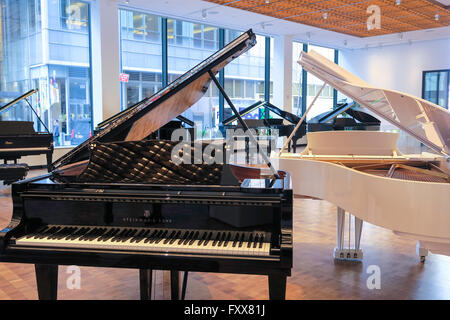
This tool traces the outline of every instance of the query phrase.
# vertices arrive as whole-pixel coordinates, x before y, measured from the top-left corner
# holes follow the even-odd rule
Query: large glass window
[[[89,6],[88,2],[71,0],[45,0],[47,9],[45,16],[41,10],[41,0],[1,0],[1,22],[2,38],[0,96],[2,104],[7,102],[31,89],[39,88],[39,93],[33,102],[34,107],[42,120],[54,135],[55,146],[66,146],[78,144],[91,136],[92,124],[92,117],[90,63]],[[37,132],[43,130],[26,105],[14,107],[0,116],[4,120],[19,120],[34,121]],[[47,31],[48,37],[42,37],[42,21],[46,21]]]
[[[257,35],[256,38],[257,42],[255,46],[225,67],[225,90],[231,99],[236,108],[240,111],[256,102],[265,100],[265,37]],[[259,119],[264,117],[264,109],[257,109],[243,117],[247,119]],[[241,32],[226,30],[225,35],[225,44],[231,41],[241,34]],[[232,115],[232,111],[225,102],[224,111],[224,119]]]
[[[328,85],[326,85],[319,96],[314,105],[308,114],[306,118],[308,120],[317,115],[331,110],[333,109],[333,88]],[[310,105],[316,95],[319,91],[323,84],[323,81],[311,74],[307,74],[307,101],[306,108]],[[334,61],[334,49],[327,48],[311,45],[308,46],[308,51],[315,51],[331,61]]]
[[[124,75],[121,79],[122,110],[157,92],[162,88],[162,58],[161,35],[161,18],[157,16],[145,13],[120,9],[119,14],[120,40],[121,50],[121,71]]]
[[[303,49],[303,43],[293,42],[293,65],[292,72],[293,70],[292,77],[292,95],[293,101],[292,106],[294,114],[299,115],[302,113],[302,79],[303,75],[302,68],[298,63],[298,61],[300,54]]]
[[[211,26],[171,19],[168,19],[167,23],[168,51],[168,67],[169,83],[205,59],[219,49],[219,29]],[[213,138],[217,135],[219,122],[219,96],[218,91],[215,85],[211,83],[208,90],[200,100],[195,103],[192,107],[185,111],[183,115],[196,123],[197,133],[198,138],[208,139]]]
[[[439,71],[428,71],[424,72],[423,81],[423,97],[424,99],[434,103],[450,110],[450,98],[449,100],[450,92],[450,70],[441,70]]]

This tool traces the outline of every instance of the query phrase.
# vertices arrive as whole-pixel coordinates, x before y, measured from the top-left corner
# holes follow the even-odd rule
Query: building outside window
[[[167,19],[168,55],[168,70],[169,82],[174,80],[199,63],[211,55],[219,49],[219,29],[211,26],[172,19]],[[214,83],[211,82],[207,91],[199,101],[183,113],[184,116],[196,123],[197,133],[197,138],[208,139],[216,137],[219,133],[218,129],[219,123],[219,93]]]
[[[242,110],[256,102],[265,100],[265,37],[258,35],[256,37],[256,45],[225,67],[225,90],[238,110]],[[264,109],[257,109],[243,117],[247,119],[259,119],[264,117]],[[241,34],[239,31],[225,30],[225,44],[229,43]],[[224,110],[224,120],[232,115],[231,108],[225,103]]]
[[[440,70],[436,71],[425,71],[423,74],[423,93],[422,95],[424,99],[436,104],[447,109],[450,109],[450,70]]]
[[[151,96],[162,88],[162,58],[161,35],[161,18],[157,16],[145,13],[121,9],[119,12],[119,19],[121,55],[121,72],[125,74],[128,80],[122,80],[121,85],[121,93],[122,99],[121,108],[125,109],[147,97]]]
[[[293,51],[292,86],[292,109],[293,114],[297,115],[301,115],[302,111],[302,78],[303,76],[302,71],[302,67],[298,64],[298,60],[301,52],[303,49],[303,44],[298,42],[293,42]]]
[[[69,0],[1,0],[1,21],[2,39],[0,99],[3,104],[31,89],[39,88],[39,93],[32,102],[41,119],[54,135],[55,146],[63,146],[76,145],[88,138],[92,131],[92,115],[91,92],[89,6],[88,2]],[[14,107],[0,116],[2,120],[17,120],[34,121],[36,131],[44,131],[27,106],[23,105]],[[46,10],[41,10],[44,5]]]
[[[333,108],[333,88],[328,85],[326,85],[319,96],[314,105],[308,114],[305,120],[308,120],[324,112],[331,111]],[[308,73],[307,78],[307,99],[306,108],[310,105],[316,95],[319,91],[323,84],[323,81],[319,79],[312,74]],[[323,56],[333,62],[334,60],[334,49],[322,47],[311,45],[308,46],[308,51],[315,51]]]

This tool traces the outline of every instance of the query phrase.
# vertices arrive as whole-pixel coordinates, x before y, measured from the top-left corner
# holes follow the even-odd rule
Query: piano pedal
[[[363,252],[361,249],[347,248],[342,249],[336,248],[334,250],[334,254],[333,256],[335,260],[348,261],[352,261],[361,262],[363,258]]]

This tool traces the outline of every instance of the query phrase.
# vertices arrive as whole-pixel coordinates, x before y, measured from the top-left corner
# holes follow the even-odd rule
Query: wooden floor
[[[336,207],[328,202],[315,200],[294,199],[294,266],[287,285],[287,299],[450,299],[450,257],[436,255],[430,255],[424,265],[420,263],[415,253],[415,242],[398,237],[388,230],[367,224],[363,226],[362,245],[364,252],[364,261],[358,264],[346,263],[335,263],[331,256],[336,240]],[[139,299],[137,270],[82,267],[81,272],[81,289],[67,289],[66,282],[69,276],[66,267],[59,267],[59,299]],[[267,278],[262,276],[196,273],[190,273],[186,299],[268,299]],[[0,263],[0,299],[37,299],[33,265]],[[9,188],[0,185],[0,229],[10,221],[12,207]],[[169,299],[168,275],[158,270],[154,275],[156,279],[154,299]],[[366,272],[369,265],[378,265],[381,271],[381,289],[368,290],[366,283],[369,276]],[[36,171],[29,174],[35,175]]]

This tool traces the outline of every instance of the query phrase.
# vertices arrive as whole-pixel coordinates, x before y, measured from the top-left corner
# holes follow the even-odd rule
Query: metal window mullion
[[[270,37],[265,37],[265,75],[264,82],[265,80],[264,93],[265,101],[270,102]],[[264,108],[264,118],[267,119],[269,118],[269,110],[266,108]]]
[[[333,108],[334,110],[337,106],[337,90],[333,88]],[[336,48],[334,51],[334,61],[337,65],[339,62],[339,52]]]
[[[224,97],[220,91],[219,89],[219,125],[221,125],[224,118]],[[225,44],[225,30],[221,28],[219,30],[219,49],[223,48]],[[224,87],[225,77],[225,72],[223,67],[219,72],[219,82],[222,87]]]
[[[306,111],[307,95],[307,73],[305,69],[303,67],[302,70],[302,99],[301,112],[302,116]],[[308,52],[308,44],[303,44],[303,50],[304,52]]]
[[[167,18],[161,18],[161,33],[162,65],[162,87],[166,87],[168,84],[168,43],[167,22]]]

